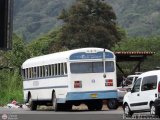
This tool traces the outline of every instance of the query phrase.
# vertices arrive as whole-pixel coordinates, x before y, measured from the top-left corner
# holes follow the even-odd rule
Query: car
[[[130,91],[131,92],[127,92],[127,94],[125,94],[123,101],[123,108],[125,116],[130,116],[130,117],[134,114],[132,113],[141,112],[150,112],[151,115],[155,115],[160,116],[160,70],[155,70],[153,71],[149,71],[141,74],[135,81],[133,86]]]
[[[135,75],[129,75],[127,76],[127,80],[125,81],[124,86],[127,88],[132,88],[134,83],[141,73],[135,73]]]
[[[135,81],[141,73],[135,73],[135,75],[128,75],[127,78],[123,77],[123,80],[120,86],[118,88],[117,86],[118,96],[118,100],[121,104],[123,101],[124,95],[127,93],[128,89],[131,89]]]

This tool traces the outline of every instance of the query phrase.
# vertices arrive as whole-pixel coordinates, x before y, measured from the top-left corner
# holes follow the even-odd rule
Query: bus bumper
[[[97,91],[83,92],[70,92],[67,94],[66,101],[85,100],[102,99],[100,100],[111,99],[118,99],[118,95],[117,90],[112,90],[110,91]]]

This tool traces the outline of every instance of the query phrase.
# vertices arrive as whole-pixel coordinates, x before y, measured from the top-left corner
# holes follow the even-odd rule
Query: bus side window
[[[31,78],[34,78],[34,68],[32,66],[31,71]]]
[[[46,77],[46,71],[47,73],[46,67],[47,66],[43,66],[43,77]]]
[[[29,68],[27,68],[27,79],[29,79]]]
[[[32,70],[32,78],[36,78],[36,67],[33,67]]]
[[[40,74],[39,69],[39,65],[37,68],[37,78],[41,77],[40,76],[40,75],[39,72]]]
[[[29,68],[29,79],[33,78],[32,77],[32,68]]]
[[[45,67],[45,76],[48,77],[49,75],[49,66],[47,64]]]
[[[57,73],[58,76],[61,75],[61,71],[60,68],[61,70],[60,63],[58,63],[58,67],[56,68],[58,68]]]
[[[55,64],[55,76],[59,75],[58,74],[58,67],[57,66],[59,65]]]
[[[62,68],[62,63],[60,63],[59,66],[59,74],[60,76],[64,73],[62,73],[63,66]]]
[[[49,71],[48,76],[52,76],[52,69],[51,65],[47,66],[49,67],[48,70]]]
[[[28,68],[26,68],[25,71],[25,78],[28,79]]]
[[[35,67],[35,77],[36,79],[38,75],[37,72],[37,67]]]
[[[67,64],[65,62],[63,65],[64,73],[64,75],[67,75]]]
[[[31,80],[33,77],[33,68],[31,68]]]
[[[44,67],[40,66],[40,77],[43,77],[43,68]]]
[[[22,69],[21,72],[23,79],[25,79],[25,69]]]
[[[52,76],[55,76],[55,65],[53,63],[52,68]]]
[[[60,65],[60,75],[64,75],[64,71],[63,64],[62,62]]]
[[[46,77],[47,77],[51,76],[51,72],[50,65],[47,65],[46,68]]]

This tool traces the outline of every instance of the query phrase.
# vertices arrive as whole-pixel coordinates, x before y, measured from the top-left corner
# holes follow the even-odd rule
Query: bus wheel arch
[[[28,103],[31,97],[31,92],[29,90],[27,97],[27,101],[26,102]]]

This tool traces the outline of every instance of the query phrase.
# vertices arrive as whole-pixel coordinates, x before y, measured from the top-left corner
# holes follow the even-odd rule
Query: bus
[[[118,106],[117,98],[118,99],[117,87],[116,72],[116,64],[115,57],[114,53],[106,49],[100,48],[81,48],[78,49],[55,53],[37,57],[31,58],[25,61],[22,65],[23,84],[24,98],[25,102],[29,104],[31,110],[36,110],[38,105],[51,105],[55,111],[64,110],[71,110],[73,105],[77,106],[81,104],[86,104],[89,110],[101,110],[103,105],[103,100],[107,100],[108,108],[112,109],[116,109]]]

